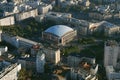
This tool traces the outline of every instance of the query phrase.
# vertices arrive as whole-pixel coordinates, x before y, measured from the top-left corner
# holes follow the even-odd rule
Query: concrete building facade
[[[82,57],[78,56],[68,56],[68,64],[71,68],[70,73],[70,77],[71,79],[69,80],[98,80],[97,74],[98,68],[98,64],[95,63],[95,58]]]
[[[24,38],[18,36],[14,36],[4,33],[2,35],[2,40],[3,40],[18,48],[20,47],[29,48],[30,48],[35,45],[40,45],[38,44],[42,45],[39,43],[34,41]]]
[[[27,70],[30,70],[35,71],[36,69],[36,58],[34,57],[28,57],[24,58],[19,58],[17,62],[22,65],[21,66],[21,67]]]
[[[120,80],[120,70],[116,71],[113,66],[106,66],[106,75],[108,80]]]
[[[94,34],[94,32],[102,33],[104,35],[109,37],[113,37],[118,35],[119,37],[120,31],[120,27],[116,25],[106,21],[100,21],[102,22],[95,23],[91,23],[89,27],[89,34]]]
[[[6,46],[0,46],[0,56],[4,53],[8,51],[8,47]]]
[[[53,9],[51,8],[53,8],[51,4],[49,4],[41,3],[38,8],[38,11],[40,14],[44,14],[51,10]]]
[[[44,73],[44,69],[45,61],[45,52],[44,54],[43,50],[39,50],[36,58],[36,71],[39,73]]]
[[[5,26],[14,25],[15,23],[15,21],[14,16],[7,16],[9,17],[1,18],[0,21],[0,26]]]
[[[20,64],[14,63],[16,64],[11,64],[7,66],[7,67],[2,69],[2,71],[0,71],[1,72],[0,76],[0,80],[17,80],[18,78],[18,73],[21,69],[21,64]],[[0,65],[2,68],[2,65],[6,65],[6,63],[1,65]]]
[[[120,46],[117,42],[113,41],[109,41],[105,43],[104,52],[104,66],[114,65],[112,66],[116,67],[118,59],[120,59],[120,52],[119,54],[120,50]]]
[[[120,80],[120,44],[115,41],[108,41],[105,43],[104,54],[104,66],[106,70],[107,79],[110,80]]]
[[[30,10],[28,11],[15,14],[15,17],[16,21],[20,21],[28,18],[38,16],[38,10],[36,9],[32,9],[34,10]]]
[[[46,57],[46,61],[50,62],[54,64],[56,64],[60,62],[60,50],[58,49],[48,49],[50,48],[44,50]]]
[[[0,30],[0,43],[2,40],[2,30]]]
[[[72,14],[68,13],[52,12],[50,12],[45,15],[45,20],[50,20],[54,21],[58,24],[64,24],[76,29],[78,34],[83,35],[87,35],[88,33],[89,24],[90,24],[88,21],[82,20],[77,19],[72,17]]]
[[[51,41],[51,43],[58,45],[64,45],[74,39],[77,34],[76,30],[73,29],[67,26],[63,25],[57,25],[53,26],[49,28],[42,33],[42,37],[44,40]]]

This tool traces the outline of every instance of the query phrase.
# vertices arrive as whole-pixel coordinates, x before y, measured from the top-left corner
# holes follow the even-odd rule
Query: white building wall
[[[4,53],[8,51],[8,47],[6,45],[5,47],[1,47],[0,50],[0,56]]]
[[[0,26],[5,26],[14,25],[15,23],[14,16],[11,16],[7,17],[0,19]]]
[[[117,45],[106,45],[105,43],[104,54],[104,66],[106,66],[111,65],[116,66],[118,57],[119,50],[119,46]]]
[[[107,79],[110,80],[120,80],[120,72],[119,71],[117,72],[116,73],[113,66],[106,66],[106,71]]]
[[[38,54],[36,58],[36,69],[38,73],[43,73],[44,71],[45,59],[45,54],[40,51],[39,53],[38,51]]]

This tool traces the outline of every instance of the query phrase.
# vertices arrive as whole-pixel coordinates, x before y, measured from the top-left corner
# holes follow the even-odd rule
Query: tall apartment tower
[[[115,41],[107,41],[106,43],[105,41],[104,54],[104,66],[107,67],[105,66],[110,66],[110,65],[114,67],[116,67],[118,59],[120,59],[120,52],[119,48],[120,50],[120,45]]]
[[[0,43],[2,40],[1,38],[2,34],[2,30],[0,30]]]
[[[36,58],[36,69],[38,73],[43,73],[44,71],[45,59],[45,55],[43,51],[44,50],[39,50],[37,55]]]

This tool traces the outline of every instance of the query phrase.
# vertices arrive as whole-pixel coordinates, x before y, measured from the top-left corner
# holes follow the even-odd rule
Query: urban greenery
[[[2,31],[8,33],[12,35],[16,35],[21,36],[27,38],[31,37],[32,36],[41,36],[41,33],[46,29],[51,26],[55,25],[55,23],[53,21],[47,20],[44,22],[40,22],[40,23],[36,21],[34,20],[36,19],[30,18],[32,19],[28,19],[24,20],[18,24],[17,24],[10,26],[0,26],[0,29],[4,30]]]

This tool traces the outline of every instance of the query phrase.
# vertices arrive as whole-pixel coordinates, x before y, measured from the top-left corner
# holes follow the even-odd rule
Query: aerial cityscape
[[[120,0],[0,0],[0,80],[120,80]]]

